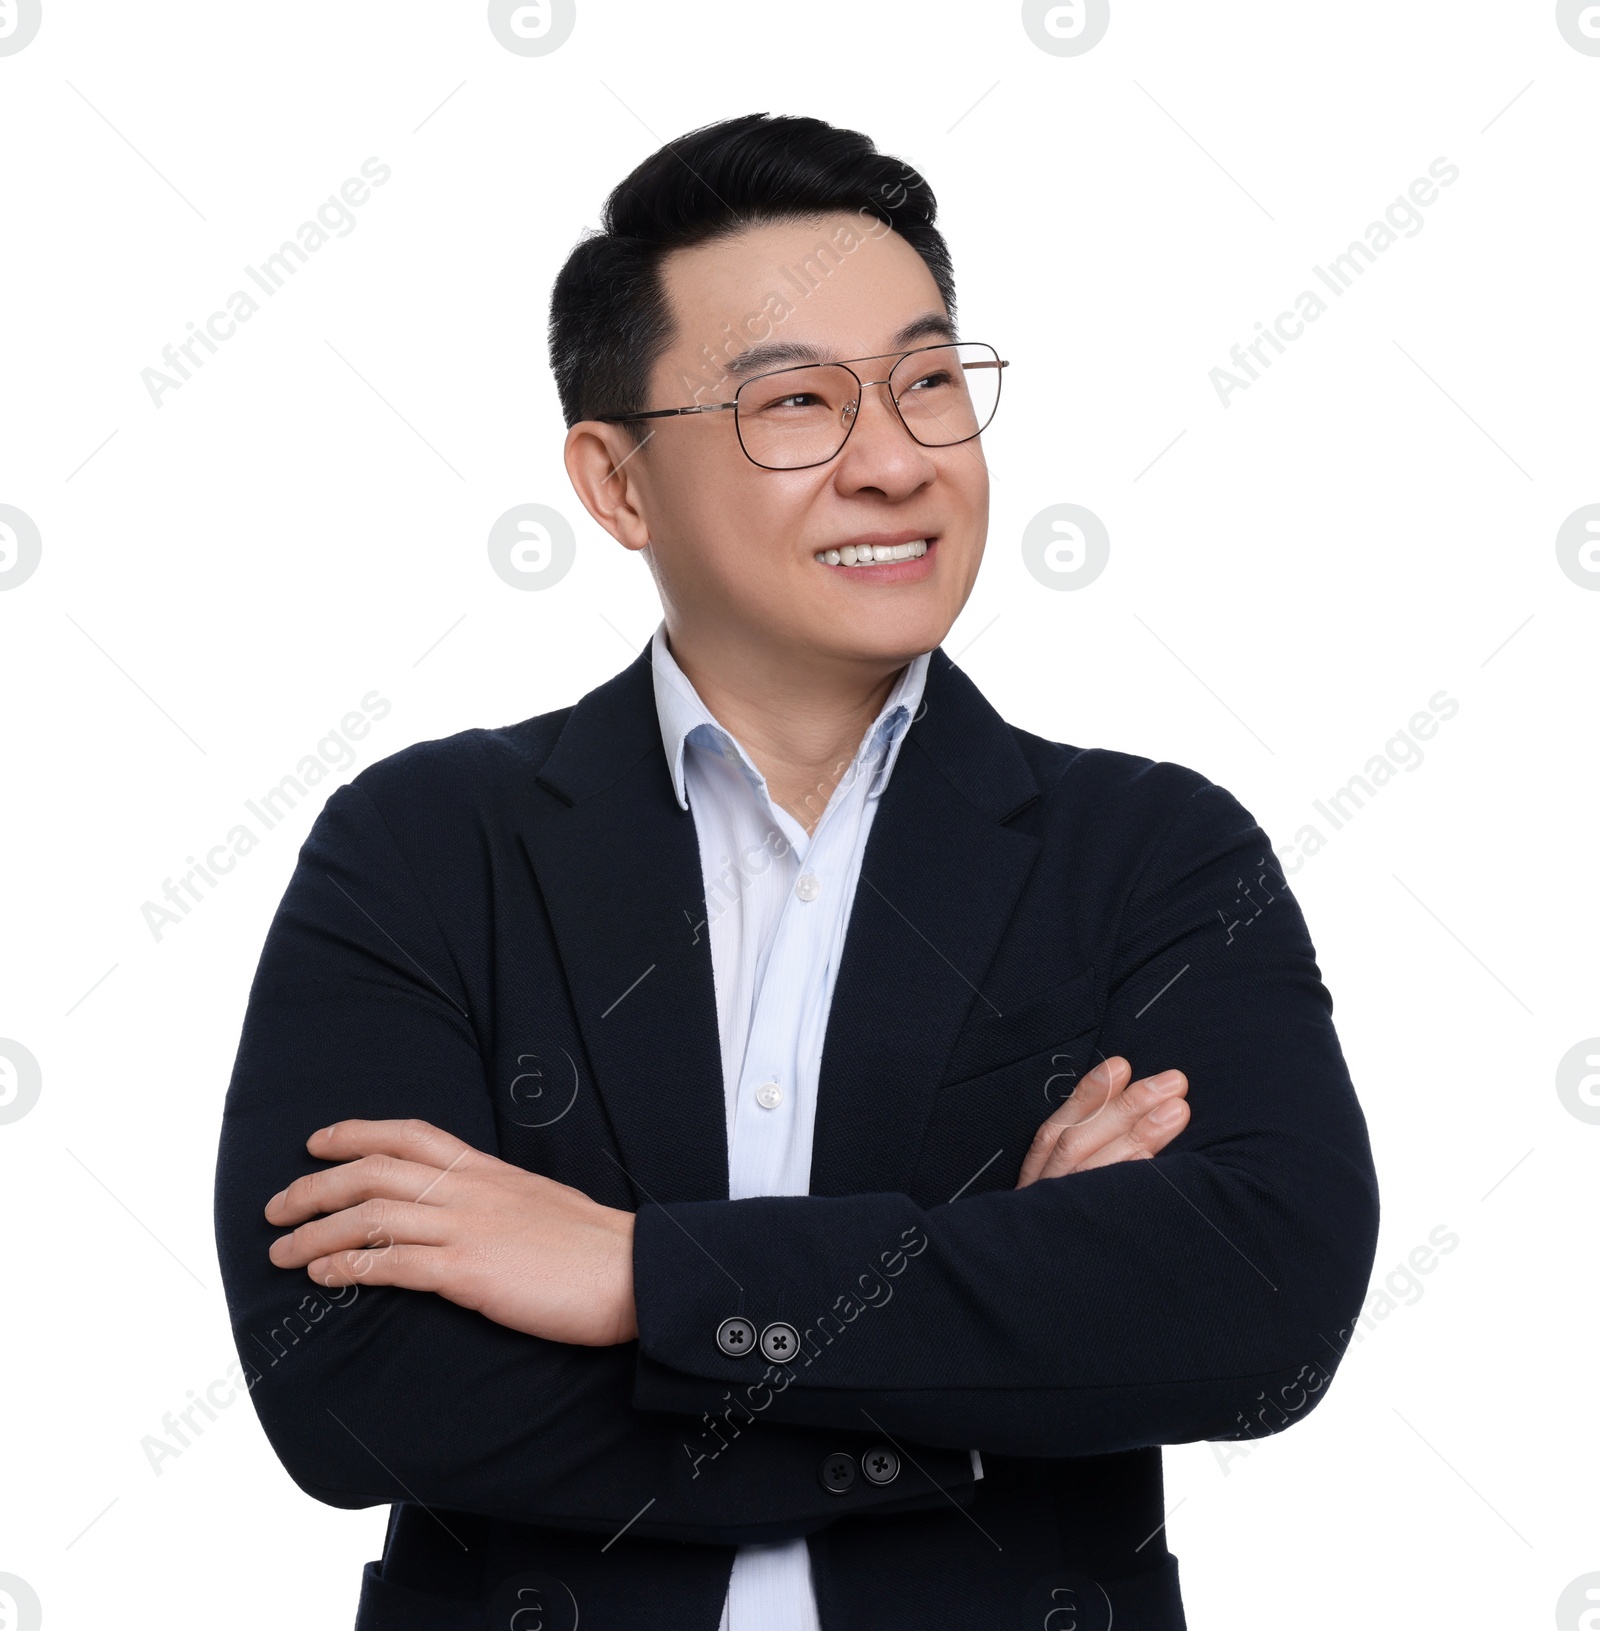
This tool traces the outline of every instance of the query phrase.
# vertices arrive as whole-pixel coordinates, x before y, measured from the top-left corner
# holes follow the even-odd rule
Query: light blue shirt
[[[708,935],[714,975],[725,1100],[730,1198],[808,1193],[819,1068],[834,983],[866,843],[877,805],[922,697],[930,657],[924,653],[907,665],[849,765],[812,796],[821,814],[812,833],[771,800],[765,779],[741,746],[711,715],[668,650],[664,621],[651,643],[655,698],[665,752],[679,804],[693,813],[702,866]],[[738,1548],[720,1631],[821,1631],[805,1539]]]

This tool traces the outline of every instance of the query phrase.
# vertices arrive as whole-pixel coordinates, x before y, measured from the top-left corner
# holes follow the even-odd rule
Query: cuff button
[[[753,1351],[756,1343],[756,1333],[754,1325],[742,1317],[732,1317],[723,1321],[717,1330],[716,1337],[717,1345],[723,1353],[732,1357],[741,1357]]]
[[[782,1364],[792,1362],[799,1354],[799,1333],[792,1325],[782,1322],[773,1322],[762,1331],[760,1341],[761,1352],[770,1362]]]
[[[885,1485],[894,1481],[900,1470],[900,1459],[896,1451],[886,1445],[878,1445],[869,1448],[862,1456],[862,1472],[868,1481],[876,1485]]]
[[[824,1490],[834,1494],[842,1494],[849,1490],[856,1481],[857,1469],[853,1458],[846,1453],[836,1452],[825,1458],[819,1469],[819,1478]]]

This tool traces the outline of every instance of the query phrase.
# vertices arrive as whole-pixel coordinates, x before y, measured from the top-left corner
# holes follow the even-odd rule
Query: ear
[[[645,445],[637,442],[623,426],[589,419],[576,424],[568,431],[563,452],[568,476],[580,500],[595,521],[629,550],[641,550],[649,544],[643,459],[644,449],[654,432],[647,434]]]

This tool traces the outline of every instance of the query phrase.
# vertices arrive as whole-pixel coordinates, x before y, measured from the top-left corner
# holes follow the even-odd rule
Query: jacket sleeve
[[[641,1415],[631,1401],[636,1344],[591,1349],[546,1341],[507,1329],[435,1295],[387,1287],[319,1288],[300,1270],[279,1270],[266,1255],[278,1232],[262,1216],[268,1198],[299,1174],[323,1168],[304,1151],[310,1132],[337,1119],[420,1117],[496,1154],[496,1127],[467,981],[373,800],[356,784],[335,792],[313,829],[268,935],[251,992],[225,1108],[214,1202],[220,1261],[242,1372],[267,1435],[289,1473],[305,1492],[340,1508],[406,1501],[532,1524],[615,1533],[634,1518],[629,1535],[725,1544],[795,1537],[850,1513],[909,1511],[969,1499],[973,1480],[968,1453],[930,1449],[918,1474],[881,1489],[861,1483],[844,1503],[821,1485],[818,1468],[832,1451],[859,1448],[835,1433],[728,1410],[720,1396],[684,1415]]]
[[[724,1358],[706,1339],[724,1299],[723,1270],[749,1289],[748,1317],[804,1326],[792,1381],[772,1407],[777,1420],[850,1426],[864,1421],[927,1443],[1030,1456],[1085,1456],[1194,1440],[1263,1436],[1289,1426],[1322,1398],[1372,1271],[1377,1225],[1377,1188],[1367,1137],[1301,910],[1275,866],[1267,836],[1230,793],[1202,779],[1148,846],[1103,954],[1110,970],[1097,1052],[1129,1057],[1136,1077],[1176,1066],[1189,1076],[1190,1125],[1160,1156],[923,1207],[897,1193],[644,1206],[634,1236],[640,1355],[634,1400],[650,1408],[692,1410],[709,1385],[732,1386],[745,1361]],[[892,1296],[866,1304],[859,1287],[892,1274]],[[899,1241],[877,1275],[860,1277],[878,1243]]]

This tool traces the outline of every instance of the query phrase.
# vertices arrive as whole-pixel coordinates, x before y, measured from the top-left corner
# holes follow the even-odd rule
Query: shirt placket
[[[832,797],[811,837],[789,832],[791,876],[769,949],[752,1016],[733,1121],[734,1149],[729,1171],[741,1174],[741,1194],[802,1194],[808,1191],[815,1094],[814,1021],[826,996],[842,904],[843,868],[837,861],[840,845],[848,846],[857,824],[866,776],[855,776]]]

